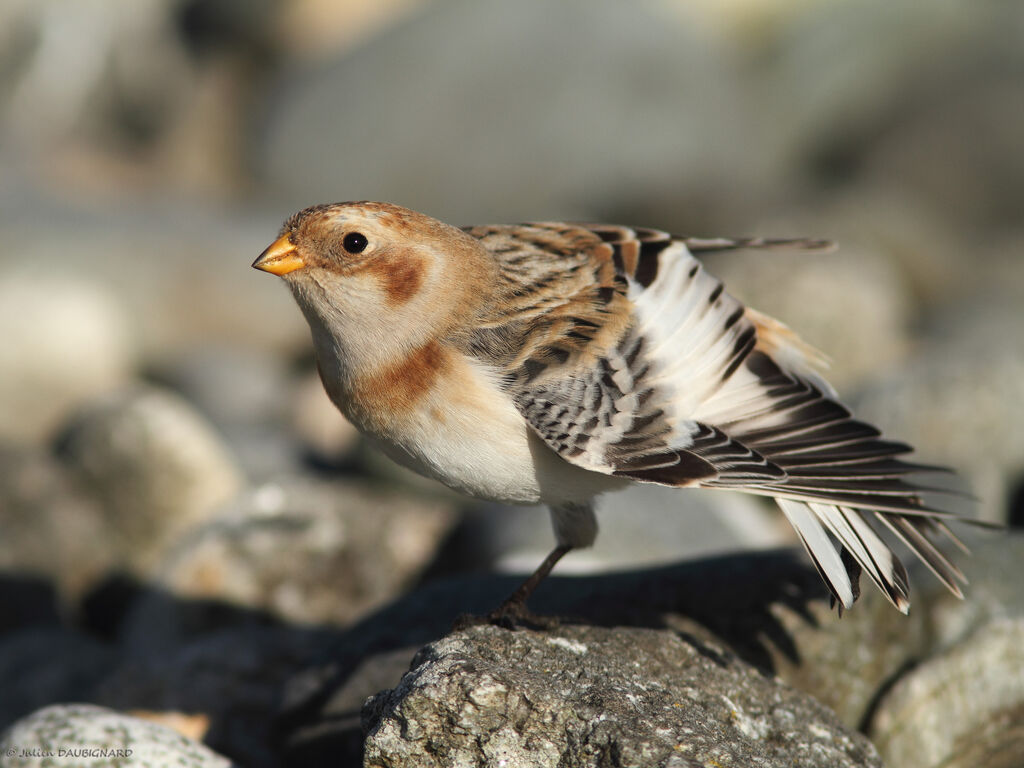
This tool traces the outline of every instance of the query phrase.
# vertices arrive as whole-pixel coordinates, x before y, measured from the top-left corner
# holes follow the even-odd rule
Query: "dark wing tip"
[[[827,253],[834,252],[838,247],[835,241],[826,239],[804,238],[767,238],[761,237],[739,238],[703,238],[682,236],[677,238],[685,244],[691,253],[707,253],[720,251],[751,250],[794,250],[817,253]]]

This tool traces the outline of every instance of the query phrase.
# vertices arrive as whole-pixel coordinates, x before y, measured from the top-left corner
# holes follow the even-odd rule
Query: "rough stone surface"
[[[670,629],[695,646],[724,647],[768,677],[778,672],[784,680],[839,707],[846,727],[857,726],[880,688],[922,652],[920,617],[908,619],[889,607],[891,618],[867,596],[840,620],[827,612],[827,594],[815,570],[798,555],[788,551],[725,556],[666,567],[601,575],[549,577],[534,596],[530,606],[540,614],[562,617],[563,624],[615,628]],[[376,686],[413,654],[411,649],[445,636],[460,613],[482,614],[494,608],[518,584],[518,578],[472,575],[428,584],[348,630],[324,657],[293,678],[284,697],[282,727],[289,754],[307,755],[309,766],[329,765],[331,756],[359,754],[360,734],[353,722],[353,703],[376,692]],[[876,630],[883,642],[871,641]],[[876,628],[875,619],[886,621]]]
[[[223,601],[297,623],[343,625],[390,600],[411,583],[427,565],[456,516],[448,502],[430,502],[342,483],[320,482],[307,478],[267,483],[239,496],[212,518],[180,538],[154,570],[155,586],[181,599]],[[162,626],[164,635],[174,615],[162,599],[142,603],[133,622],[148,637],[152,626]]]
[[[104,768],[108,766],[145,766],[153,768],[230,768],[231,762],[203,745],[187,738],[166,726],[96,706],[84,704],[60,704],[42,709],[17,722],[0,737],[0,754],[5,768],[44,768],[48,766],[81,766],[85,768]]]
[[[586,766],[609,766],[713,764],[724,766],[881,766],[877,754],[864,737],[843,729],[827,709],[775,680],[766,677],[717,646],[690,643],[671,633],[624,629],[564,628],[555,633],[512,632],[487,626],[448,637],[424,648],[413,661],[412,669],[395,689],[380,694],[365,705],[366,766]]]
[[[362,721],[362,708],[367,699],[395,686],[407,671],[419,647],[404,647],[368,653],[361,659],[338,659],[336,643],[321,666],[309,666],[292,677],[286,689],[285,710],[276,724],[282,734],[286,734],[282,762],[287,765],[317,768],[341,764],[360,764],[364,753]]]
[[[70,425],[61,441],[61,453],[66,463],[97,499],[106,517],[108,533],[118,544],[128,565],[142,569],[178,533],[204,519],[239,490],[242,480],[236,463],[217,434],[189,403],[169,392],[155,388],[141,387],[113,394],[86,410]]]
[[[991,622],[949,651],[930,659],[899,681],[880,703],[871,726],[870,735],[888,765],[910,768],[975,768],[1013,768],[1024,764],[1024,618],[1014,618]]]

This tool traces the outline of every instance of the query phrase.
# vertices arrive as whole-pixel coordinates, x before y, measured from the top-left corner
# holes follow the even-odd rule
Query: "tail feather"
[[[777,502],[782,511],[793,527],[823,580],[831,593],[841,606],[848,609],[853,605],[855,598],[855,587],[845,564],[820,522],[807,504],[778,497]]]
[[[901,516],[889,516],[878,514],[879,519],[911,549],[953,594],[962,599],[963,594],[957,582],[967,584],[967,579],[959,568],[954,564],[927,538],[921,529],[927,529],[928,520],[915,521]]]
[[[865,572],[893,605],[904,614],[909,611],[909,580],[904,566],[859,510],[831,504],[777,499],[777,503],[796,530],[800,539],[832,594],[843,608],[851,608],[858,594],[857,578],[861,571]]]

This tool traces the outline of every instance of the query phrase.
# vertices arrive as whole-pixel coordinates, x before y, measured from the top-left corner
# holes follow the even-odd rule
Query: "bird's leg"
[[[592,545],[597,533],[597,524],[591,503],[565,504],[551,507],[551,518],[556,538],[557,545],[540,564],[499,607],[484,617],[460,616],[453,627],[457,630],[477,624],[487,623],[513,628],[519,623],[541,628],[550,628],[558,623],[557,618],[539,616],[530,612],[526,606],[526,602],[539,585],[550,573],[563,556],[573,549]]]
[[[573,548],[568,545],[560,544],[553,549],[540,564],[498,608],[491,612],[487,618],[490,623],[507,626],[522,622],[542,626],[549,626],[557,620],[534,615],[526,608],[526,602],[535,590],[548,575],[561,558]]]
[[[557,619],[553,617],[544,617],[532,614],[526,606],[526,602],[535,590],[548,575],[556,564],[573,547],[561,544],[554,548],[541,563],[498,608],[483,616],[463,614],[454,621],[453,631],[460,631],[469,627],[485,624],[491,624],[513,629],[518,625],[527,625],[539,628],[549,628],[557,624]]]

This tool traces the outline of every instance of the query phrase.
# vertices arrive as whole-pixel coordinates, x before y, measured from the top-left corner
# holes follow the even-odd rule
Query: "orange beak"
[[[252,267],[278,276],[282,276],[305,266],[305,262],[298,254],[297,249],[290,239],[290,235],[286,234],[275,241],[253,262]]]

